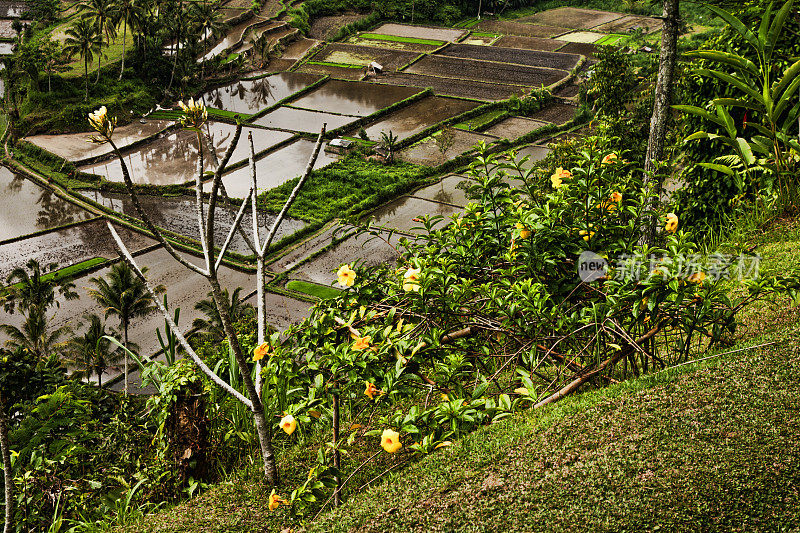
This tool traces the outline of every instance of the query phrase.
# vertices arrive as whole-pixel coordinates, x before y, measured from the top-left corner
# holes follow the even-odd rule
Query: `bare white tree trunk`
[[[0,412],[0,445],[2,456],[2,462],[4,473],[5,511],[4,526],[3,533],[11,533],[13,528],[14,481],[11,469],[10,448],[8,428],[5,411]]]

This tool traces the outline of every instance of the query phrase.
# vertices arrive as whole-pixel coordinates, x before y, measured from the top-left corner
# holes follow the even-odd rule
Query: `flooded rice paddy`
[[[480,142],[490,143],[497,138],[479,133],[455,129],[452,132],[452,144],[440,146],[435,137],[429,137],[400,152],[399,156],[405,161],[422,165],[441,164],[471,150]],[[440,148],[447,148],[443,153]]]
[[[365,130],[371,139],[380,139],[382,132],[387,133],[391,132],[401,140],[419,132],[432,125],[470,110],[481,104],[477,102],[432,96],[418,101],[392,114]]]
[[[332,80],[291,102],[291,106],[317,111],[334,110],[338,113],[357,116],[366,116],[418,93],[419,89],[406,87],[368,84],[336,80]]]
[[[444,219],[436,223],[434,227],[442,227],[450,222],[449,216],[462,212],[462,208],[447,204],[443,204],[419,198],[405,196],[392,201],[377,209],[368,218],[375,226],[393,229],[410,234],[420,232],[422,225],[420,217],[442,215]]]
[[[510,117],[484,130],[483,134],[491,135],[500,138],[506,138],[511,140],[515,140],[523,135],[547,125],[547,123],[522,117]]]
[[[207,106],[236,113],[253,114],[272,105],[281,100],[305,88],[321,78],[318,76],[294,72],[285,72],[253,80],[243,80],[208,91],[200,97]]]
[[[354,122],[358,117],[346,115],[339,115],[284,106],[272,111],[253,121],[253,124],[265,127],[287,130],[296,132],[319,133],[323,125],[327,123],[327,130],[331,130]]]
[[[469,183],[468,179],[459,175],[452,175],[444,178],[438,183],[419,189],[411,194],[411,196],[437,202],[463,207],[469,202],[465,188]]]
[[[304,172],[315,144],[312,140],[301,139],[260,158],[256,163],[259,191],[270,189],[300,175]],[[229,173],[223,177],[223,182],[229,195],[235,198],[245,198],[250,189],[251,180],[249,167],[245,166]],[[320,149],[319,157],[315,164],[315,168],[320,168],[336,160],[336,158]]]
[[[68,224],[89,219],[92,215],[77,206],[58,197],[52,191],[40,187],[21,176],[15,174],[5,167],[0,167],[0,242],[2,242],[35,232],[49,229]]]

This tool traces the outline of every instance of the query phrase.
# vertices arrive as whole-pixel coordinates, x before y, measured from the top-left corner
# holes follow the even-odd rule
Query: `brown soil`
[[[447,47],[437,54],[442,56],[489,61],[566,70],[570,70],[575,67],[579,59],[579,55],[542,51],[520,50],[512,48],[507,48],[462,44],[455,44]]]
[[[300,59],[315,45],[320,41],[312,39],[302,38],[286,46],[281,56],[282,59],[291,59],[295,60]]]
[[[492,46],[511,48],[530,50],[555,51],[564,46],[564,42],[559,40],[542,38],[518,36],[514,35],[506,35],[494,42]]]
[[[524,90],[520,87],[473,81],[460,80],[402,72],[385,74],[369,80],[380,83],[395,85],[403,85],[421,88],[431,87],[436,94],[491,101],[504,100],[512,95],[520,93]]]
[[[417,52],[405,51],[407,52],[380,48],[341,43],[335,43],[329,45],[313,57],[315,61],[342,62],[366,65],[373,61],[382,65],[385,69],[392,70],[396,70],[419,56]],[[341,58],[345,58],[343,62]]]
[[[518,19],[519,22],[527,22],[545,25],[574,28],[579,29],[589,29],[622,18],[622,14],[604,11],[577,8],[573,7],[564,7],[545,11],[531,16]]]
[[[364,73],[364,69],[349,68],[325,65],[318,65],[306,63],[298,71],[303,72],[330,76],[334,79],[340,79],[354,81],[360,80]]]
[[[348,24],[364,18],[366,15],[357,14],[345,14],[333,16],[320,17],[312,21],[309,37],[321,40],[326,40],[334,35],[339,29]]]
[[[278,59],[271,59],[267,65],[270,71],[286,71],[290,69],[297,61],[293,59],[286,59],[280,58]]]
[[[635,28],[643,28],[647,34],[662,30],[662,24],[659,20],[651,17],[633,16],[627,16],[622,18],[595,28],[595,30],[610,33],[625,33]]]
[[[416,134],[433,125],[461,114],[478,106],[480,103],[465,100],[439,97],[428,97],[411,104],[375,123],[366,128],[368,136],[372,139],[381,139],[381,132],[393,132],[400,140]]]
[[[521,136],[546,125],[545,122],[519,117],[510,117],[498,123],[483,131],[483,133],[501,138],[506,138],[511,140],[515,140]]]
[[[421,53],[424,52],[432,52],[441,46],[436,45],[431,45],[416,43],[397,42],[371,39],[368,39],[356,36],[349,39],[347,43],[366,46],[401,51],[409,51]]]
[[[548,86],[569,75],[567,71],[534,67],[438,56],[428,56],[406,70],[411,73],[475,80],[480,81],[491,80],[503,83],[537,87],[541,85]]]
[[[554,94],[559,97],[564,98],[571,98],[576,97],[579,93],[579,86],[573,84],[569,84],[564,86],[557,90]]]
[[[399,156],[405,161],[422,165],[436,165],[452,159],[464,153],[472,150],[475,145],[482,141],[488,144],[497,138],[477,133],[459,130],[453,130],[454,135],[453,144],[442,154],[439,147],[435,140],[430,138],[423,141],[402,151]]]
[[[577,108],[575,106],[561,103],[553,103],[531,116],[535,120],[550,122],[559,125],[563,124],[572,119]]]
[[[562,53],[568,53],[579,54],[594,58],[597,48],[594,44],[590,43],[584,43],[570,42],[558,51]]]
[[[465,31],[459,29],[399,24],[390,24],[382,24],[379,28],[371,31],[371,33],[423,39],[432,39],[442,41],[454,41],[463,35]]]
[[[522,23],[509,21],[485,20],[476,25],[475,29],[483,31],[522,36],[542,38],[551,38],[565,33],[571,30],[571,28]]]

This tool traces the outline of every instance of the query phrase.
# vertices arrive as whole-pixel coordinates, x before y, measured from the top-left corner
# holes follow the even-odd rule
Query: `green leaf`
[[[716,78],[723,82],[733,86],[744,92],[763,105],[763,98],[760,92],[756,90],[749,84],[747,80],[743,80],[737,77],[721,71],[708,69],[698,69],[694,72],[698,74]]]
[[[793,6],[793,0],[787,0],[787,1],[778,12],[773,20],[765,40],[765,55],[769,58],[777,42],[786,20]],[[766,14],[764,19],[767,19]]]
[[[747,100],[742,99],[726,98],[719,98],[712,100],[712,104],[733,107],[737,107],[751,110],[756,111],[762,111],[763,107],[754,104]]]
[[[737,138],[736,141],[741,155],[743,159],[747,165],[752,165],[755,161],[752,150],[749,144],[745,139],[741,138]]]
[[[721,126],[724,126],[724,123],[717,117],[713,115],[704,109],[696,106],[686,105],[673,105],[672,108],[681,111],[699,116],[707,120],[715,123]]]
[[[755,76],[760,77],[761,73],[758,67],[751,61],[739,55],[715,50],[697,50],[688,52],[685,55],[689,57],[704,59],[719,62],[750,73]]]
[[[728,166],[719,164],[711,163],[698,163],[697,165],[705,168],[723,173],[732,177],[735,176],[736,172]]]
[[[737,31],[750,45],[760,51],[761,47],[757,37],[742,21],[732,14],[718,7],[709,4],[705,6],[711,11],[721,18]]]

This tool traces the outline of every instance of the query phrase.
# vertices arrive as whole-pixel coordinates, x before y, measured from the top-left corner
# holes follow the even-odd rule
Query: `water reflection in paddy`
[[[207,92],[200,97],[207,106],[233,112],[247,114],[253,114],[306,87],[321,78],[317,75],[294,72],[286,72],[254,80],[242,80]]]
[[[254,124],[266,127],[276,128],[300,132],[313,133],[318,133],[321,129],[323,123],[327,124],[327,129],[331,130],[348,124],[358,119],[356,117],[348,116],[336,115],[328,113],[309,111],[287,107],[281,107],[255,120]]]
[[[5,167],[0,167],[0,241],[6,240],[39,231],[90,218],[90,214],[77,206],[58,197],[51,191],[40,187],[21,176],[15,174]]]
[[[415,88],[396,86],[392,86],[336,80],[331,80],[320,87],[292,102],[293,106],[314,110],[323,111],[333,110],[339,113],[351,115],[366,116],[406,98],[420,92]]]
[[[267,155],[256,162],[259,191],[273,188],[295,177],[299,176],[304,172],[315,144],[313,141],[302,139]],[[251,179],[249,167],[245,166],[230,173],[223,177],[223,182],[229,195],[233,197],[242,198],[246,196],[250,188]],[[337,159],[321,149],[314,169],[327,165]]]

